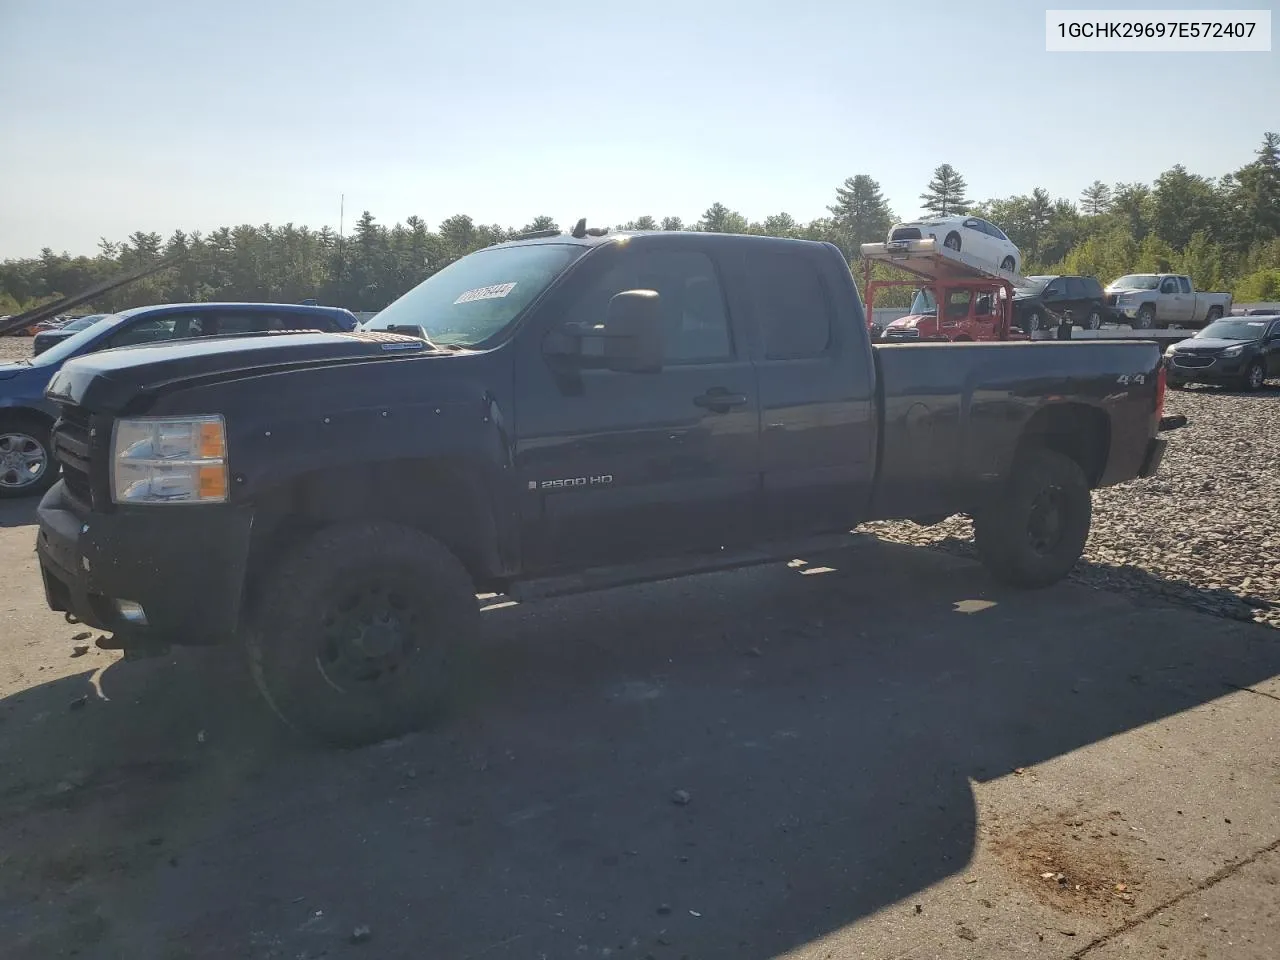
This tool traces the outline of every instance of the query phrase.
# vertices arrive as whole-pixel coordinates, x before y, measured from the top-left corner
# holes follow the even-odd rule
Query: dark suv
[[[1084,329],[1095,329],[1114,318],[1106,304],[1102,286],[1096,278],[1085,276],[1026,276],[1029,286],[1015,288],[1015,323],[1029,333],[1057,325],[1067,310],[1071,311],[1073,324]]]

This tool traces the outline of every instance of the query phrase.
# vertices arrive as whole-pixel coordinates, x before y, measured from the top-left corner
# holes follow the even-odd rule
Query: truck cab
[[[885,342],[928,341],[973,342],[1026,339],[1024,334],[1012,326],[1010,317],[1011,301],[1002,282],[973,281],[922,286],[917,291],[908,315],[894,320],[885,327],[881,337]]]

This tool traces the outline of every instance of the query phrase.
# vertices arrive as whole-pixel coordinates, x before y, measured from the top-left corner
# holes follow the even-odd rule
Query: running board
[[[785,561],[868,543],[875,538],[853,533],[841,533],[770,543],[757,547],[731,550],[710,554],[671,558],[624,565],[592,568],[580,573],[534,579],[515,583],[503,593],[512,600],[522,602],[679,578],[690,575],[718,572]]]

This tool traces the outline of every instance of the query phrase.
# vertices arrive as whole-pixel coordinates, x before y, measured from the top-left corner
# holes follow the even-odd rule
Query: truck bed
[[[875,518],[944,516],[967,510],[1005,472],[1016,449],[1016,439],[1029,428],[1050,430],[1063,418],[1083,418],[1093,426],[1097,439],[1098,474],[1089,478],[1098,487],[1135,476],[1151,429],[1160,352],[1156,344],[1147,341],[1057,342],[1040,343],[982,343],[877,345],[873,347],[883,417],[879,439],[879,469],[871,511]]]

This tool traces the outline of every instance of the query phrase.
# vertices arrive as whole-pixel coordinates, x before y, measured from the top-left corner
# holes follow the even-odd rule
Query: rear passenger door
[[[1064,308],[1072,310],[1072,320],[1074,325],[1083,327],[1087,325],[1091,307],[1088,301],[1087,288],[1083,281],[1077,277],[1063,277],[1063,281],[1065,285],[1065,297]]]
[[[780,538],[849,530],[859,522],[868,501],[874,472],[875,412],[873,401],[870,349],[860,331],[861,315],[852,285],[836,271],[838,257],[821,257],[817,248],[752,244],[741,259],[744,278],[741,288],[747,292],[758,338],[757,369],[760,398],[764,536]]]

